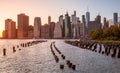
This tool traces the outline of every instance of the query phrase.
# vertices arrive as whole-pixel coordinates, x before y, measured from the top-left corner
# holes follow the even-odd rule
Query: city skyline
[[[78,12],[76,13],[79,18],[80,16],[80,20],[81,20],[81,16],[86,14],[85,13],[87,12],[87,8],[89,8],[88,10],[90,13],[90,19],[93,20],[94,20],[94,19],[100,12],[100,15],[107,18],[108,19],[112,19],[113,17],[113,13],[115,12],[119,13],[118,14],[119,17],[120,10],[119,5],[120,1],[116,0],[112,1],[114,0],[108,0],[110,1],[106,0],[59,0],[61,1],[55,0],[52,1],[48,0],[20,0],[22,1],[16,0],[3,0],[5,1],[0,1],[0,12],[1,10],[0,19],[0,38],[2,34],[3,29],[4,31],[5,19],[9,18],[16,22],[16,26],[17,24],[17,15],[21,13],[24,13],[28,15],[29,17],[30,15],[30,22],[29,20],[30,25],[34,25],[34,17],[41,17],[41,21],[43,25],[44,24],[47,23],[48,19],[47,20],[48,16],[51,16],[51,20],[56,22],[58,21],[58,17],[61,15],[66,15],[64,14],[68,11],[70,15],[73,14],[74,9],[75,10]],[[103,22],[103,19],[102,20]]]

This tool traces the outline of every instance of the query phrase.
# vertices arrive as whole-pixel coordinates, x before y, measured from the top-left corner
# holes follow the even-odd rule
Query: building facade
[[[43,25],[42,24],[41,31],[41,38],[45,39],[49,39],[49,32],[50,26],[47,24]]]
[[[87,11],[86,14],[86,27],[88,27],[88,24],[90,20],[90,12]]]
[[[59,39],[62,38],[62,33],[61,26],[59,22],[58,21],[55,25],[54,35],[54,39],[55,38]]]
[[[118,23],[118,13],[114,13],[113,15],[113,19],[114,25],[117,25]]]
[[[39,17],[35,17],[34,22],[34,38],[41,38],[41,18]]]
[[[12,21],[10,21],[8,27],[8,39],[16,39],[17,37],[16,24],[16,22]]]
[[[109,23],[105,17],[104,16],[103,23],[103,29],[109,28]]]
[[[55,22],[51,22],[49,26],[50,26],[49,31],[49,36],[52,40],[54,37],[54,32],[55,26]]]
[[[5,29],[4,34],[5,32],[4,38],[8,38],[8,29],[9,23],[10,21],[11,23],[12,19],[6,19],[5,22]]]
[[[34,28],[31,24],[28,28],[28,38],[30,39],[34,38]]]
[[[70,17],[67,12],[65,15],[65,38],[71,38],[71,26]]]
[[[18,18],[18,30],[17,37],[20,39],[28,38],[28,32],[29,20],[29,16],[28,16],[24,14],[19,14],[17,20]]]

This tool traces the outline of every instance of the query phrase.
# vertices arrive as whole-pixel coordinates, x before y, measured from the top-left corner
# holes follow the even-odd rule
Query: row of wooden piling
[[[90,50],[94,52],[97,52],[102,54],[104,54],[108,56],[108,55],[111,55],[111,57],[117,57],[117,58],[120,58],[120,45],[119,44],[111,44],[111,43],[91,42],[90,40],[89,42],[85,41],[84,42],[83,41],[65,41],[67,43],[72,45],[77,46],[83,49],[87,49],[87,50]],[[98,45],[99,45],[99,48]],[[103,44],[103,47],[102,47]],[[103,48],[103,47],[105,47]],[[104,51],[103,51],[104,50]]]
[[[36,44],[44,42],[47,42],[45,41],[28,41],[30,42],[22,43],[15,46],[17,47],[13,46],[12,49],[12,50],[14,54],[17,50],[18,48],[20,52],[21,48],[29,47]],[[7,52],[7,49],[5,48],[3,48],[3,56],[6,56]]]
[[[65,55],[61,53],[61,51],[55,46],[55,42],[52,42],[50,46],[51,50],[52,53],[57,64],[59,62],[59,58],[58,57],[55,53],[55,50],[54,52],[53,48],[54,47],[56,51],[57,51],[60,56],[61,54],[61,57],[64,61],[65,59]],[[73,69],[74,71],[76,69],[76,65],[73,64],[70,60],[66,60],[66,64],[68,67]],[[60,69],[64,69],[64,65],[62,64],[60,64]],[[53,45],[53,47],[51,46]]]

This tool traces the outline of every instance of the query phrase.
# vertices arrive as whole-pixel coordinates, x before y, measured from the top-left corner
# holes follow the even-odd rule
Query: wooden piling
[[[3,56],[6,56],[6,49],[4,47],[3,52]]]

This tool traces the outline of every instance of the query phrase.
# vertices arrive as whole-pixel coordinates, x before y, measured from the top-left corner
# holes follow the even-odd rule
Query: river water
[[[0,73],[120,73],[120,59],[116,58],[113,58],[110,56],[103,55],[98,53],[94,52],[84,49],[79,48],[68,44],[67,45],[64,41],[66,40],[62,40],[56,39],[57,40],[47,40],[47,42],[43,42],[29,47],[22,47],[16,48],[16,52],[14,53],[13,54],[12,48],[13,46],[20,45],[20,43],[24,43],[33,40],[0,40]],[[59,61],[60,62],[56,63],[54,58],[51,52],[50,45],[52,41],[56,41],[55,42],[56,47],[60,50],[63,55],[64,53],[65,59],[64,61],[61,56],[61,55],[57,53],[54,48],[54,50],[59,59]],[[76,64],[76,70],[74,70],[68,67],[66,63],[66,60],[70,60],[75,66]],[[6,56],[3,56],[3,48],[7,49],[6,50]],[[62,71],[60,68],[61,63],[63,66],[64,64],[64,68]],[[20,49],[22,50],[19,50]]]

